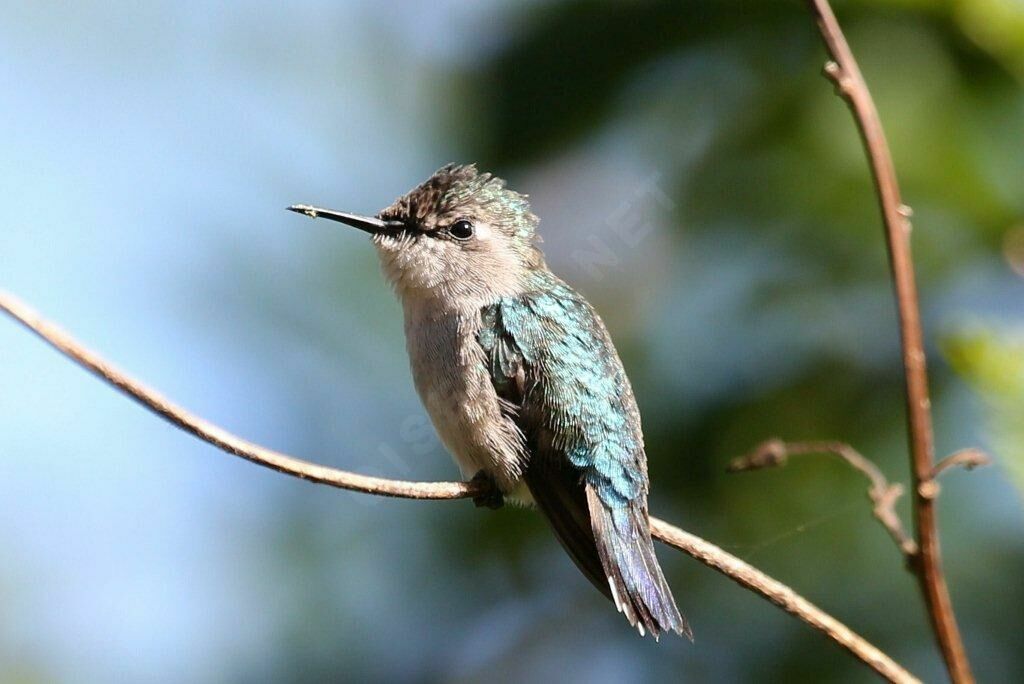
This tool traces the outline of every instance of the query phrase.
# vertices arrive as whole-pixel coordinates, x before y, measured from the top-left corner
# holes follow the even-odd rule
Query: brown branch
[[[777,439],[770,439],[756,446],[749,454],[733,459],[728,466],[729,472],[740,472],[785,465],[789,457],[808,455],[831,455],[839,457],[869,480],[868,495],[873,504],[873,514],[892,538],[909,562],[916,556],[918,549],[913,539],[907,534],[895,509],[895,504],[904,491],[902,484],[890,482],[876,465],[848,444],[834,441],[787,442]]]
[[[79,343],[57,326],[45,320],[30,308],[11,295],[0,291],[0,309],[29,329],[67,357],[177,427],[222,450],[273,470],[305,480],[338,488],[382,496],[430,500],[467,498],[483,493],[470,483],[431,483],[402,481],[366,476],[335,469],[295,458],[244,440],[171,402],[155,390],[132,378]]]
[[[733,580],[738,584],[760,595],[782,609],[820,631],[871,667],[882,677],[891,681],[919,681],[893,662],[891,658],[866,641],[843,624],[821,610],[787,586],[768,576],[747,563],[725,552],[716,546],[704,540],[652,516],[649,521],[652,536],[666,544],[683,552]]]
[[[0,309],[70,359],[172,424],[226,452],[279,472],[313,482],[374,495],[417,499],[446,500],[467,498],[486,493],[476,485],[466,482],[408,482],[365,476],[312,463],[248,442],[173,403],[86,348],[57,326],[47,321],[12,295],[0,291]],[[655,517],[650,517],[652,536],[727,576],[743,587],[763,597],[824,634],[889,681],[907,683],[919,681],[888,656],[844,625],[784,585],[714,545]]]
[[[902,204],[894,167],[877,110],[854,56],[827,0],[807,0],[832,60],[826,65],[825,72],[852,110],[866,150],[883,218],[897,305],[905,376],[909,447],[912,465],[913,507],[919,553],[913,567],[918,578],[933,629],[951,678],[956,683],[975,681],[957,623],[942,568],[935,507],[937,491],[934,480],[934,441],[925,354],[917,291],[910,247],[909,209]]]

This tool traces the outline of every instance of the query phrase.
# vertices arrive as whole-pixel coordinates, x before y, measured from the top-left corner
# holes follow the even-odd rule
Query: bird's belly
[[[526,458],[523,436],[509,417],[501,411],[497,395],[486,369],[483,351],[476,342],[475,335],[460,331],[457,322],[441,322],[407,331],[409,352],[415,384],[419,395],[443,444],[452,454],[464,477],[471,477],[482,471],[492,476],[503,492],[511,494],[520,481]]]

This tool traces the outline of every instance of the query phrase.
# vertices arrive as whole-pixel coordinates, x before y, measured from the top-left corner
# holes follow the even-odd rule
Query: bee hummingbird
[[[605,326],[591,304],[549,270],[537,242],[538,218],[532,213],[526,197],[507,188],[503,180],[469,166],[449,164],[372,218],[297,204],[289,210],[343,223],[371,234],[385,274],[401,300],[408,351],[416,389],[444,445],[452,453],[464,476],[488,483],[491,494],[477,497],[476,504],[499,508],[505,499],[538,507],[577,566],[642,635],[671,631],[691,635],[658,564],[649,531],[647,501],[649,484],[640,417],[631,387]]]

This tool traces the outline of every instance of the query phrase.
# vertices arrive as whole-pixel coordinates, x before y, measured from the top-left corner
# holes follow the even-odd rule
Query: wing
[[[502,300],[481,310],[480,344],[485,351],[494,387],[527,440],[531,454],[524,478],[537,504],[581,572],[624,613],[631,623],[656,635],[662,630],[687,631],[656,560],[648,531],[646,500],[648,485],[639,416],[628,380],[602,322],[587,302],[568,286],[553,277],[537,292]]]

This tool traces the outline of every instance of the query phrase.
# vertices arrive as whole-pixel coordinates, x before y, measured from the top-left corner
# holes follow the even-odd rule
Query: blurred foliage
[[[971,383],[984,402],[993,448],[1020,490],[1024,494],[1024,332],[1003,331],[996,328],[979,326],[951,336],[944,340],[943,351],[952,367]]]
[[[445,145],[530,191],[543,217],[562,210],[560,223],[543,222],[551,264],[592,298],[609,321],[644,410],[654,511],[755,562],[825,606],[928,681],[943,677],[913,584],[883,531],[872,521],[861,478],[833,461],[806,461],[779,471],[726,477],[724,464],[766,437],[839,439],[852,443],[898,480],[907,469],[899,350],[878,210],[853,120],[820,74],[825,52],[801,3],[727,0],[640,3],[550,2],[508,7],[496,24],[507,28],[479,55],[439,68],[439,108],[450,114]],[[403,624],[438,613],[457,644],[476,643],[468,634],[497,628],[489,610],[466,610],[468,604],[508,611],[500,638],[473,657],[438,645],[437,659],[414,645],[368,672],[474,680],[518,680],[576,673],[580,680],[641,681],[668,677],[741,681],[865,681],[865,672],[817,635],[692,564],[663,554],[682,608],[696,628],[697,645],[639,643],[575,574],[539,520],[523,511],[481,512],[438,507],[419,517],[429,547],[414,563],[442,584],[401,605]],[[1023,5],[1011,1],[837,1],[837,10],[882,113],[906,200],[915,208],[915,253],[926,309],[927,337],[969,311],[945,294],[995,268],[998,282],[978,297],[1003,302],[1022,285],[999,258],[1005,232],[1024,217],[1024,78]],[[948,485],[942,506],[949,576],[970,650],[983,680],[1024,680],[1024,661],[1014,643],[1022,623],[1015,611],[989,610],[993,587],[1005,587],[1004,606],[1021,599],[1024,546],[986,546],[986,532],[1005,509],[988,506],[997,475],[972,473],[970,486]],[[600,225],[571,225],[588,207],[560,208],[561,196],[578,193],[569,179],[599,166],[630,165],[656,170],[670,207],[659,220],[662,241],[651,259],[595,275],[573,265],[573,243],[585,241]],[[1020,347],[994,347],[976,337],[948,341],[953,367],[973,380],[989,374],[988,363],[1018,363]],[[940,421],[962,388],[948,366],[932,361],[940,447],[982,436],[968,421]],[[359,656],[324,648],[298,658],[315,677],[369,666]],[[323,623],[304,614],[289,635],[295,645],[316,641]],[[1010,463],[1021,438],[995,417],[990,423]],[[1020,307],[986,304],[997,317],[1022,317]],[[338,307],[352,307],[352,293],[343,287],[332,291]],[[285,659],[276,673],[292,672],[295,659]],[[435,445],[433,463],[447,459]]]

